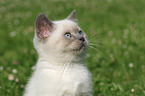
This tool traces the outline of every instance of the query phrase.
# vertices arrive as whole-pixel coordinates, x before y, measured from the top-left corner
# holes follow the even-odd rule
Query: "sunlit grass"
[[[38,57],[36,52],[33,46],[34,24],[36,17],[39,13],[44,13],[51,20],[58,20],[66,18],[70,12],[74,9],[76,9],[79,22],[78,23],[87,34],[92,47],[98,48],[96,50],[89,47],[89,49],[85,60],[87,66],[91,72],[93,77],[93,82],[94,96],[110,96],[114,95],[125,96],[141,96],[145,95],[145,43],[145,18],[145,1],[143,0],[78,0],[47,0],[43,1],[39,0],[26,0],[22,1],[18,0],[0,0],[0,96],[22,96],[24,89],[25,85],[33,70]],[[100,52],[96,51],[99,50]]]

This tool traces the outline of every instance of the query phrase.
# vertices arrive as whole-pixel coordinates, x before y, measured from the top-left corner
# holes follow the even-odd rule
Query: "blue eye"
[[[70,33],[66,33],[65,36],[65,37],[70,38],[71,36],[71,34]]]

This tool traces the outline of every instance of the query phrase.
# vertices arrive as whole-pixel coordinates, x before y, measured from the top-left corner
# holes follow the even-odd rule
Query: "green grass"
[[[36,63],[38,56],[34,48],[32,43],[34,32],[34,24],[36,17],[39,13],[44,13],[51,20],[58,20],[66,18],[74,8],[78,12],[77,16],[79,20],[79,24],[89,37],[89,42],[100,46],[93,46],[101,51],[103,55],[96,50],[89,48],[88,54],[86,60],[86,64],[92,74],[93,78],[93,84],[94,96],[145,96],[145,0],[42,0],[44,1],[36,0],[0,0],[0,96],[22,96],[24,89],[26,83],[32,72],[32,67]],[[14,80],[9,80],[8,78],[9,74],[14,75]],[[17,73],[11,72],[16,68]],[[17,83],[16,80],[20,80]]]

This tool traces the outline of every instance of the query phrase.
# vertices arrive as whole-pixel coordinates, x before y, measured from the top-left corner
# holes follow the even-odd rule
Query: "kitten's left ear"
[[[71,13],[66,19],[74,21],[77,21],[76,16],[76,10],[73,10]]]
[[[37,35],[40,39],[44,38],[44,39],[48,37],[48,35],[52,32],[53,24],[44,14],[40,13],[37,17],[35,24],[35,29],[36,33],[34,34],[38,34]]]

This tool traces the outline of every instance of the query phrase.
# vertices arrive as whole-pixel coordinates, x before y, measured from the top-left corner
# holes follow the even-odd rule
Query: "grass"
[[[0,96],[22,96],[26,82],[31,75],[33,67],[37,60],[38,56],[34,48],[32,43],[34,32],[34,24],[36,17],[39,13],[44,13],[49,19],[54,20],[58,20],[66,18],[70,12],[74,9],[78,12],[77,16],[79,20],[79,24],[86,33],[88,35],[90,43],[96,44],[97,46],[92,45],[103,53],[103,55],[95,49],[89,48],[86,60],[86,65],[92,73],[93,79],[93,84],[94,96],[145,96],[145,32],[145,6],[144,8],[145,2],[144,0],[46,0],[42,1],[38,0],[0,0]],[[12,75],[9,79],[7,78]]]

